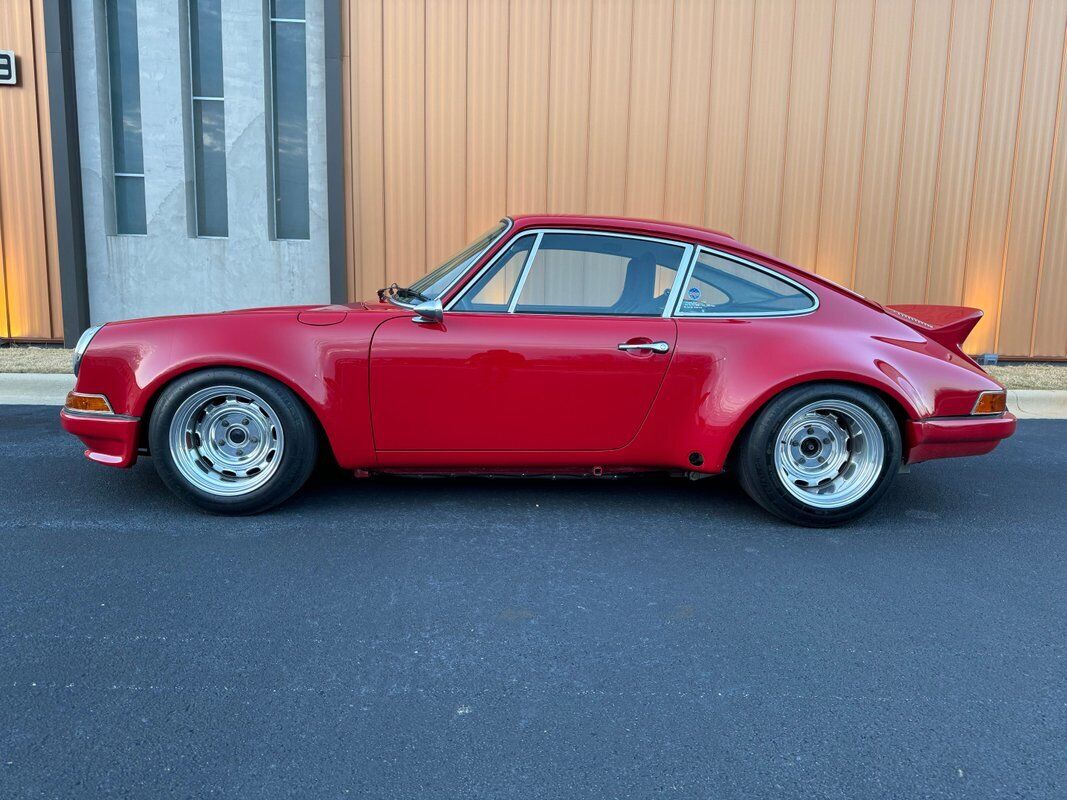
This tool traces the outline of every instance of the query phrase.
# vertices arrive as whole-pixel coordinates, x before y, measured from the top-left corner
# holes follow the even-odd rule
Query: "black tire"
[[[149,422],[149,448],[158,473],[165,484],[181,499],[211,513],[234,515],[244,515],[260,513],[286,500],[305,484],[317,460],[318,440],[316,424],[301,400],[287,387],[258,373],[234,368],[215,368],[192,373],[179,378],[165,388],[153,410]],[[186,399],[198,392],[216,386],[229,386],[253,392],[269,405],[280,423],[284,436],[284,447],[268,481],[246,493],[231,496],[211,493],[197,486],[182,474],[170,446],[170,430],[175,414]]]
[[[776,397],[762,409],[744,433],[737,454],[736,466],[740,483],[748,495],[769,512],[791,523],[808,527],[830,527],[849,522],[868,512],[886,492],[899,469],[902,453],[901,435],[898,422],[882,398],[870,390],[850,385],[822,383],[801,386],[787,391]],[[803,502],[787,489],[776,467],[775,456],[779,434],[793,414],[814,401],[845,401],[858,406],[872,417],[882,438],[883,456],[876,478],[863,495],[848,504],[833,508],[825,508]]]

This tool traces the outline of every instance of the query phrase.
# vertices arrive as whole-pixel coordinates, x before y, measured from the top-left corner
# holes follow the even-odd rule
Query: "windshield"
[[[475,262],[508,227],[509,221],[504,219],[492,229],[481,236],[472,243],[431,272],[410,286],[411,291],[416,292],[429,299],[437,299]]]

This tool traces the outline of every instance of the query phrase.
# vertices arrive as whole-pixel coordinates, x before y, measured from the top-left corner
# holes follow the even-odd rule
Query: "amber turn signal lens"
[[[67,410],[80,412],[109,414],[113,413],[112,409],[107,399],[104,395],[94,394],[84,394],[75,392],[71,392],[67,395],[65,406]]]
[[[973,410],[972,414],[978,415],[1003,413],[1006,409],[1006,391],[989,391],[980,394]]]

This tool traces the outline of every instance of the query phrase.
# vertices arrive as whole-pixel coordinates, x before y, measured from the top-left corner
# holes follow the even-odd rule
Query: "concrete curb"
[[[1067,391],[1061,390],[1008,390],[1008,407],[1019,419],[1067,419]]]
[[[66,374],[38,374],[0,373],[0,404],[52,405],[62,406],[66,395],[74,386],[74,376]],[[1067,419],[1067,390],[1008,390],[1008,408],[1021,419]]]
[[[75,376],[68,374],[44,374],[0,373],[0,404],[7,405],[17,404],[63,406],[68,392],[74,388]]]

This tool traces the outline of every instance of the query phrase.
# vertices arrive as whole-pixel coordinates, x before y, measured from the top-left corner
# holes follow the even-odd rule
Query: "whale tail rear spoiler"
[[[894,305],[885,307],[887,311],[900,320],[951,350],[962,354],[962,346],[968,336],[983,316],[982,309],[959,306],[935,305]]]

